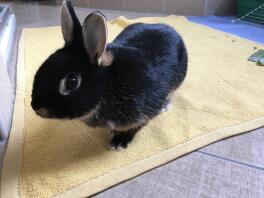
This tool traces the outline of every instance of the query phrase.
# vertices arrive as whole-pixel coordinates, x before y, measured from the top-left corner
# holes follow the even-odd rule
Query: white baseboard
[[[6,68],[8,68],[10,62],[11,54],[12,56],[13,47],[16,31],[16,20],[14,14],[10,14],[0,37],[0,57],[2,60],[2,61]]]
[[[13,51],[16,32],[16,20],[14,14],[10,13],[9,13],[5,22],[0,24],[2,26],[0,34],[0,140],[2,139],[6,139],[8,136],[11,123],[13,105],[14,97],[14,87],[12,87],[8,74],[8,67],[10,67],[10,62]]]

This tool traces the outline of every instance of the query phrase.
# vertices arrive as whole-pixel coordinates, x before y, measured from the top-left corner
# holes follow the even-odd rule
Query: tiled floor
[[[239,197],[264,197],[264,129],[258,129],[246,134],[224,140],[201,149],[154,170],[148,172],[143,175],[109,189],[95,196],[99,198],[106,197],[124,198],[129,197],[149,197],[153,198],[158,197]],[[9,71],[10,75],[14,77],[14,68],[16,64],[17,42],[22,28],[29,27],[35,27],[56,25],[60,25],[60,7],[45,5],[40,5],[36,3],[17,3],[11,3],[13,9],[17,18],[18,27],[14,55]],[[123,15],[129,18],[135,18],[143,16],[152,16],[149,14],[112,11],[103,11],[109,20],[110,19]],[[79,8],[76,11],[81,20],[89,13],[89,9]]]

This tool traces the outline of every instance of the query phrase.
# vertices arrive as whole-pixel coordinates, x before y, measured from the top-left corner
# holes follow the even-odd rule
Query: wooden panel
[[[89,7],[89,0],[71,0],[74,6],[81,7]]]
[[[118,10],[155,13],[161,13],[181,15],[228,15],[235,14],[236,8],[236,0],[194,0],[196,1],[190,0],[72,0],[75,6],[95,8],[99,9]],[[57,5],[61,5],[62,0],[54,0]]]
[[[55,0],[57,5],[61,5],[63,0]]]
[[[125,10],[131,11],[146,12],[162,13],[164,11],[163,4],[164,0],[125,0]]]
[[[205,14],[208,15],[234,15],[236,10],[236,0],[208,0],[207,8]]]
[[[193,1],[189,0],[165,0],[166,2],[165,9],[165,13],[171,14],[182,15],[204,15],[206,0],[197,0]]]
[[[110,9],[117,10],[123,10],[124,6],[124,0],[90,0],[90,7],[93,8],[105,9],[112,10]]]

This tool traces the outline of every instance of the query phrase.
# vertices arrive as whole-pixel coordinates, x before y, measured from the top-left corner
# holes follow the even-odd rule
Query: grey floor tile
[[[201,151],[211,154],[223,157],[229,159],[239,161],[247,164],[264,168],[264,128],[259,128],[261,129],[254,130],[254,132],[250,132],[243,135],[238,136],[234,137],[224,140],[221,141],[201,149]]]
[[[238,197],[243,198],[247,198],[251,197],[258,198],[264,197],[264,171],[255,169],[235,163],[229,162],[199,153],[193,153],[183,157],[164,166],[158,168],[133,179],[127,182],[120,184],[93,197],[97,198],[118,197],[126,198],[130,197],[134,198],[141,197],[150,198],[169,197],[173,198],[175,197],[194,198],[192,197],[201,198],[210,198],[226,198],[224,197],[233,198]]]

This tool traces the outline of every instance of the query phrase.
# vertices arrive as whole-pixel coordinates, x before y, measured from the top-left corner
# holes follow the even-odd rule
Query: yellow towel
[[[106,150],[109,138],[105,129],[97,129],[89,128],[77,121],[46,120],[36,116],[30,106],[30,96],[34,74],[38,67],[50,54],[63,45],[60,27],[53,27],[29,29],[24,29],[20,40],[17,83],[17,94],[12,129],[3,168],[1,187],[1,197],[48,197],[52,196],[65,197],[83,197],[91,195],[174,159],[184,154],[221,139],[263,126],[264,122],[264,68],[246,60],[253,53],[255,47],[263,49],[261,45],[187,21],[184,17],[169,16],[162,18],[142,18],[135,20],[130,20],[120,17],[108,23],[110,41],[126,26],[135,22],[158,23],[165,23],[174,27],[182,36],[186,44],[189,55],[189,65],[187,79],[174,95],[172,108],[169,112],[159,115],[140,131],[127,149],[119,152]]]

